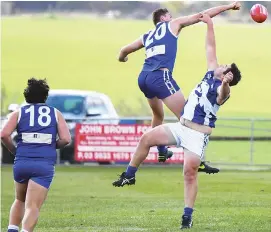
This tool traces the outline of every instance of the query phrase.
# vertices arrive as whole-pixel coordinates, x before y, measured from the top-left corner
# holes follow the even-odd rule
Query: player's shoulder
[[[156,29],[157,28],[154,28],[150,29],[146,31],[144,31],[146,32],[142,34],[142,36],[146,36]]]
[[[26,104],[22,104],[19,108],[19,110],[25,109],[29,107],[30,106],[32,105],[28,103],[24,103]]]
[[[57,123],[59,120],[59,118],[63,118],[64,120],[64,117],[60,110],[58,110],[58,109],[53,107],[54,109],[54,111]]]
[[[52,108],[57,115],[62,115],[62,114],[57,108],[53,107]]]
[[[161,25],[165,25],[168,26],[169,22],[158,22],[156,25],[146,31],[143,35],[146,35],[159,29]]]
[[[141,41],[144,46],[145,46],[145,40],[146,42],[148,35],[149,37],[150,32],[151,34],[153,30],[154,30],[156,29],[151,29],[147,31],[140,36]]]
[[[56,108],[51,106],[47,106],[55,113],[56,116],[60,114],[62,113]]]
[[[46,104],[46,106],[50,108],[51,109],[56,110],[58,109],[54,107]]]
[[[9,119],[14,118],[18,118],[18,117],[20,113],[20,109],[18,109],[14,111],[9,113],[9,114],[6,115],[6,118]]]

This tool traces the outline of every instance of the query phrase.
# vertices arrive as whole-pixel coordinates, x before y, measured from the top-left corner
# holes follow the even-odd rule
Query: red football
[[[260,4],[257,4],[253,5],[253,6],[250,11],[250,14],[252,18],[255,22],[260,23],[264,22],[267,18],[268,14],[266,7]]]

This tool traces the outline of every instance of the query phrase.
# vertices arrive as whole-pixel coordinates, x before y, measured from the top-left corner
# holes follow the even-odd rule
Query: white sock
[[[29,232],[26,230],[22,229],[21,232]]]
[[[9,224],[8,229],[11,229],[19,231],[19,227],[15,225],[10,225]]]

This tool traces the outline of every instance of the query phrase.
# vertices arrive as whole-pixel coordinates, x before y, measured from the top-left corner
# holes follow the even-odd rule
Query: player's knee
[[[26,201],[22,201],[18,199],[15,199],[14,204],[16,204],[18,206],[24,206],[25,202]]]
[[[197,178],[197,168],[191,167],[186,167],[184,170],[184,178],[186,182],[190,183],[194,182]]]
[[[151,139],[152,141],[150,134],[151,133],[147,133],[143,134],[140,140],[140,142],[143,146],[148,147],[150,147],[152,142]]]
[[[196,181],[197,177],[197,176],[198,175],[187,172],[186,174],[185,172],[184,179],[186,183],[194,183]]]
[[[28,200],[30,201],[26,201],[25,207],[26,209],[35,210],[39,210],[41,206],[41,204],[39,202],[35,201]]]
[[[23,203],[25,202],[25,198],[26,198],[25,194],[16,194],[16,201]]]
[[[163,122],[164,118],[164,112],[163,111],[159,112],[161,111],[153,111],[153,117],[155,120]]]
[[[25,208],[26,211],[28,211],[28,213],[35,214],[35,215],[39,215],[39,211],[40,211],[39,207],[36,205],[26,205]]]

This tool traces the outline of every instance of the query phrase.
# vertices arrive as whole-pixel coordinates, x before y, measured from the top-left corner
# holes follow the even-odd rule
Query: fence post
[[[56,164],[59,165],[60,163],[60,149],[56,149],[57,155],[57,159]]]
[[[250,146],[250,163],[251,165],[254,164],[254,158],[253,160],[254,156],[253,158],[254,148],[254,119],[251,119],[251,131]]]

